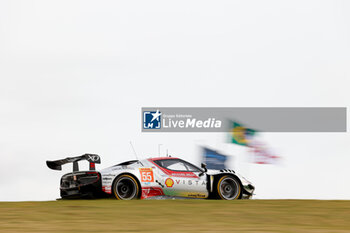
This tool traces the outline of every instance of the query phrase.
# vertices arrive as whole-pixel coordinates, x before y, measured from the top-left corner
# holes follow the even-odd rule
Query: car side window
[[[201,172],[201,170],[193,165],[189,163],[184,161],[184,162],[186,166],[188,171],[197,172]]]
[[[185,161],[177,159],[166,159],[164,160],[159,160],[153,161],[156,163],[162,167],[163,167],[170,170],[177,171],[197,172],[200,172],[200,169],[199,169],[193,165]]]
[[[176,171],[188,171],[188,170],[184,163],[183,163],[179,161],[178,161],[174,163],[173,163],[168,166],[167,165],[167,169],[173,170]]]

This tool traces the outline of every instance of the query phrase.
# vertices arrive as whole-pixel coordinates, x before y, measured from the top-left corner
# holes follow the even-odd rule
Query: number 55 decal
[[[141,176],[141,182],[154,182],[154,179],[153,172],[152,168],[139,168]]]

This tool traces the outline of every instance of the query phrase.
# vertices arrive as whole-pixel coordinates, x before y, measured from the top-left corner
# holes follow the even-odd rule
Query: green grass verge
[[[84,200],[37,202],[0,202],[0,232],[144,232],[259,232],[350,232],[350,201],[291,200],[246,200],[228,201],[206,200],[157,200],[119,201],[111,199],[103,200]]]

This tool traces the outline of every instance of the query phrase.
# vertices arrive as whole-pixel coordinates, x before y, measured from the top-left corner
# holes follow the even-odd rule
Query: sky
[[[2,0],[0,7],[0,201],[53,200],[59,197],[59,178],[72,169],[69,165],[61,172],[48,169],[44,161],[90,153],[100,154],[102,161],[97,170],[135,157],[129,143],[131,140],[140,158],[158,156],[158,144],[162,144],[161,150],[164,155],[167,148],[170,154],[199,164],[200,145],[210,146],[233,156],[229,164],[255,184],[257,199],[301,198],[306,199],[350,199],[350,174],[347,170],[350,163],[350,133],[261,133],[259,137],[267,143],[282,160],[279,164],[271,165],[250,164],[247,148],[224,143],[226,135],[222,133],[141,133],[141,107],[349,107],[350,59],[350,3],[345,1],[211,1],[36,1]]]

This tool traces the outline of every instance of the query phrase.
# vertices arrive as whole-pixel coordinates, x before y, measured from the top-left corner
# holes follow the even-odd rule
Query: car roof
[[[148,158],[153,161],[160,160],[174,159],[178,159],[180,158],[172,157],[155,157],[151,158]]]

